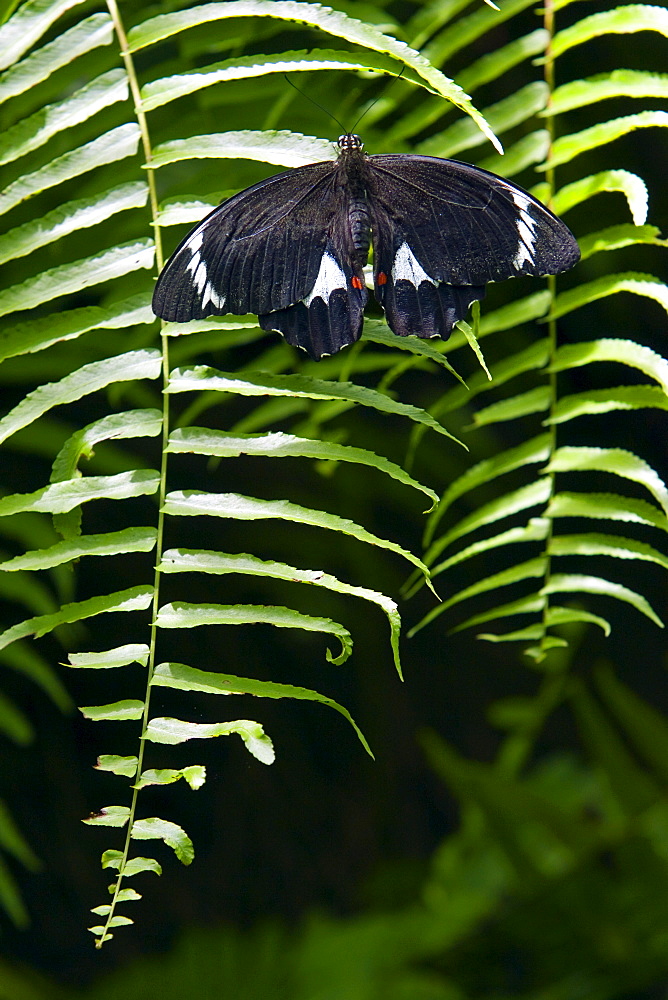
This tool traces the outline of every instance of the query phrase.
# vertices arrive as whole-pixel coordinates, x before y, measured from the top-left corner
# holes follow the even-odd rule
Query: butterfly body
[[[574,237],[563,223],[523,189],[491,173],[457,161],[414,155],[392,154],[367,155],[357,135],[341,136],[338,159],[295,168],[260,182],[221,204],[183,240],[163,269],[154,292],[153,311],[166,320],[184,322],[212,315],[256,313],[263,329],[277,331],[316,360],[360,339],[367,293],[363,269],[373,244],[374,295],[384,309],[388,325],[398,336],[446,337],[474,300],[483,298],[486,283],[523,274],[556,274],[576,264],[580,254]]]

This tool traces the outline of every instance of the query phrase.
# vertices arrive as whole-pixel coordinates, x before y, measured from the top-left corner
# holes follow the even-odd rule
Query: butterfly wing
[[[416,335],[423,338],[440,337],[447,339],[457,321],[464,318],[472,302],[484,298],[485,285],[453,284],[439,278],[424,269],[409,243],[404,230],[392,222],[387,213],[375,207],[373,227],[374,239],[374,292],[385,313],[387,322],[394,333],[400,336]]]
[[[320,360],[323,356],[332,355],[358,340],[362,333],[364,307],[368,296],[361,266],[355,263],[353,251],[347,246],[349,242],[345,233],[343,239],[329,238],[320,257],[318,273],[311,291],[294,304],[259,316],[260,325],[264,330],[281,332],[288,343],[304,349],[313,360]]]
[[[154,290],[153,311],[164,320],[183,322],[212,315],[256,313],[264,329],[281,331],[289,342],[303,348],[316,359],[359,338],[366,295],[360,266],[355,263],[350,235],[340,221],[348,216],[338,163],[326,161],[290,170],[265,180],[237,194],[210,213],[179,245],[162,271]]]
[[[423,156],[376,155],[369,157],[369,197],[374,237],[374,263],[375,295],[385,310],[388,323],[396,334],[447,337],[456,321],[464,316],[472,300],[483,298],[486,282],[524,274],[541,275],[558,273],[571,267],[580,258],[577,243],[565,224],[523,189],[487,171],[456,161]]]
[[[339,162],[322,162],[291,170],[258,183],[219,206],[184,239],[161,272],[153,296],[154,313],[169,321],[184,322],[214,314],[255,312],[263,329],[278,331],[317,360],[359,339],[367,295],[361,267],[366,254],[359,229],[371,223],[374,247],[375,294],[396,334],[447,337],[456,321],[464,316],[471,302],[483,297],[486,283],[520,274],[553,274],[571,267],[580,257],[576,242],[564,224],[524,190],[498,176],[457,161],[410,155],[363,156],[359,141],[342,145]]]

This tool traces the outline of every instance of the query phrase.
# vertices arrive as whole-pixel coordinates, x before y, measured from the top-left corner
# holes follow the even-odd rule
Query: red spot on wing
[[[377,276],[377,284],[381,286],[387,284],[387,276],[385,272],[380,271]]]
[[[359,290],[363,288],[363,283],[357,275],[353,275],[351,279],[351,283],[354,288]]]

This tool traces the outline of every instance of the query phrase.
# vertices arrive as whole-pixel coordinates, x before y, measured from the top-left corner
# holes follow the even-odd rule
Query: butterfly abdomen
[[[371,232],[371,227],[368,206],[365,199],[351,201],[348,217],[352,241],[355,252],[355,260],[361,267],[367,262],[370,244]]]

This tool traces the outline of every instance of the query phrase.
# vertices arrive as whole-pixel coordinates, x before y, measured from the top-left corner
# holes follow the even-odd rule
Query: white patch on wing
[[[210,300],[216,309],[222,309],[225,302],[225,296],[217,293],[210,282],[207,281],[204,290],[204,292],[201,305],[204,309]]]
[[[392,278],[395,283],[400,280],[407,280],[417,288],[424,281],[435,285],[439,284],[426,273],[406,242],[403,242],[396,252],[392,270]]]
[[[186,245],[190,251],[193,256],[199,249],[200,251],[203,241],[203,230],[199,229],[193,236]]]
[[[199,267],[202,262],[201,255],[199,252],[195,252],[192,256],[190,261],[186,267],[186,270],[192,274],[194,280],[196,280],[194,277],[199,268]],[[205,264],[204,266],[206,271]]]
[[[511,189],[512,199],[519,212],[516,224],[519,241],[518,249],[512,264],[519,270],[525,263],[533,263],[536,238],[536,223],[530,214],[529,209],[530,202],[528,198],[517,191]]]
[[[202,297],[201,306],[203,310],[210,301],[218,309],[222,309],[225,301],[225,296],[217,293],[208,277],[208,270],[206,264],[202,258],[200,251],[203,241],[203,231],[199,230],[184,247],[191,253],[191,258],[185,269],[192,275],[193,284],[198,292]]]
[[[192,275],[193,284],[200,295],[201,295],[207,283],[207,268],[199,253],[195,253],[186,268]]]
[[[327,304],[331,295],[335,290],[340,289],[346,290],[347,286],[346,276],[338,262],[327,250],[322,257],[318,274],[312,290],[302,301],[308,309],[314,298],[320,297]]]

